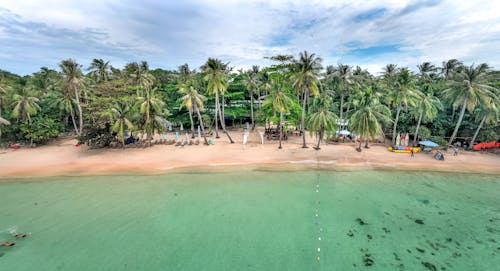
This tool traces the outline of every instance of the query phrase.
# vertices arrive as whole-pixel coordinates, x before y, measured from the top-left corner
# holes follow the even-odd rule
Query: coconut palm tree
[[[352,86],[355,82],[355,78],[352,71],[352,67],[348,65],[339,64],[337,68],[330,68],[330,73],[326,72],[332,79],[336,81],[336,87],[335,92],[340,94],[340,102],[339,115],[341,120],[343,120],[343,114],[344,102],[345,98],[352,90]],[[327,70],[328,72],[328,67]]]
[[[488,65],[483,63],[477,66],[472,65],[463,67],[460,72],[456,73],[455,80],[450,83],[448,88],[443,91],[443,98],[451,103],[455,109],[456,108],[461,107],[461,111],[452,135],[448,143],[448,146],[452,144],[456,136],[466,110],[472,113],[475,108],[480,104],[487,106],[495,99],[495,91],[499,91],[498,90],[488,85],[490,79],[488,74],[489,69]]]
[[[204,80],[208,82],[207,90],[209,95],[215,95],[215,126],[216,138],[219,138],[218,131],[218,117],[220,117],[220,122],[223,130],[229,138],[230,143],[235,143],[234,142],[229,134],[226,130],[223,120],[224,117],[221,112],[220,107],[219,95],[223,94],[227,89],[228,82],[227,81],[227,74],[226,72],[228,64],[224,64],[218,59],[209,58],[206,63],[201,67],[205,74]]]
[[[428,62],[424,62],[421,64],[417,65],[418,70],[419,68],[420,76],[423,77],[428,77],[430,73],[436,72],[439,69],[432,64],[433,63]]]
[[[415,77],[411,74],[409,70],[403,67],[395,76],[392,84],[392,88],[388,97],[387,98],[390,103],[396,107],[396,114],[394,123],[393,127],[392,144],[394,145],[396,142],[396,138],[397,126],[401,110],[404,106],[405,111],[408,111],[408,105],[413,106],[421,95],[421,93],[416,87]]]
[[[105,61],[102,59],[93,59],[88,70],[92,72],[90,73],[96,78],[98,83],[99,82],[108,81],[110,72],[110,68],[109,61]]]
[[[162,130],[166,128],[167,122],[162,115],[164,115],[163,108],[165,104],[156,94],[156,88],[152,89],[145,89],[142,96],[137,97],[137,103],[139,107],[139,111],[142,116],[144,124],[143,128],[147,135],[147,140],[150,145],[155,131]]]
[[[36,115],[40,109],[40,106],[38,105],[39,99],[31,95],[29,87],[25,87],[21,88],[19,92],[14,94],[12,97],[12,107],[13,105],[12,117],[16,119],[21,119],[22,121],[26,121],[31,122],[31,116]]]
[[[203,126],[202,119],[200,113],[200,109],[203,109],[204,105],[204,101],[206,101],[206,97],[200,94],[197,89],[193,85],[193,83],[188,83],[186,84],[181,84],[179,88],[179,94],[183,95],[180,99],[180,108],[184,108],[188,109],[191,124],[192,138],[194,138],[195,131],[194,127],[193,114],[196,112],[198,116],[198,119],[200,123],[200,126]],[[200,127],[203,129],[205,127]]]
[[[383,69],[382,73],[382,77],[385,78],[392,78],[396,76],[398,72],[398,69],[396,64],[387,64]]]
[[[463,63],[456,59],[450,59],[450,60],[442,62],[441,73],[446,81],[452,79],[455,74],[460,71],[460,70],[463,66]]]
[[[64,94],[72,97],[77,108],[79,123],[77,131],[77,135],[81,135],[83,126],[83,115],[82,108],[80,102],[80,92],[84,82],[84,78],[81,70],[81,66],[73,59],[68,59],[62,61],[59,65],[62,71],[63,83],[64,84],[63,89]],[[73,119],[74,122],[74,116]]]
[[[374,92],[372,87],[367,87],[358,94],[353,101],[355,109],[354,113],[351,116],[349,125],[352,132],[357,133],[360,137],[358,151],[361,151],[361,145],[364,138],[365,140],[365,147],[368,147],[368,139],[383,134],[382,127],[382,123],[389,122],[391,121],[390,117],[390,109],[379,101],[380,94]]]
[[[255,124],[254,111],[253,104],[254,106],[254,94],[258,89],[260,84],[259,75],[259,67],[257,66],[253,66],[251,70],[247,71],[244,75],[244,77],[243,82],[249,94],[250,98],[251,119],[252,125],[252,132],[255,128]]]
[[[58,110],[67,116],[68,113],[71,117],[72,123],[76,133],[79,134],[79,130],[75,119],[75,110],[74,108],[76,103],[72,96],[70,92],[65,91],[61,96],[55,99],[50,103],[50,107]]]
[[[127,64],[125,68],[125,72],[132,80],[137,87],[137,96],[144,96],[144,90],[153,88],[155,77],[150,73],[148,64],[145,60],[140,63],[134,62]]]
[[[439,99],[431,93],[427,93],[426,95],[421,96],[420,100],[415,108],[415,116],[418,120],[414,136],[413,145],[415,145],[417,140],[420,126],[423,120],[434,120],[437,116],[438,110],[442,110],[442,105]]]
[[[316,151],[320,149],[320,143],[324,137],[325,131],[335,131],[336,127],[337,116],[325,107],[321,107],[320,109],[312,114],[311,115],[308,121],[308,128],[311,132],[315,132],[317,134],[318,140],[317,146],[315,147]]]
[[[499,119],[500,109],[499,111],[498,99],[495,99],[484,105],[487,105],[480,108],[479,113],[477,117],[481,118],[480,124],[478,126],[471,141],[469,148],[472,148],[478,135],[484,124],[494,124],[498,123]]]
[[[299,60],[294,61],[293,73],[292,77],[294,90],[302,95],[302,103],[301,128],[303,139],[303,148],[307,148],[306,142],[305,131],[305,120],[307,101],[308,98],[311,93],[316,96],[320,93],[319,86],[320,86],[319,75],[322,68],[321,63],[321,58],[315,56],[315,54],[310,54],[306,51],[299,54]]]
[[[263,104],[264,107],[270,107],[275,115],[279,111],[279,121],[278,125],[279,129],[279,149],[283,148],[282,147],[283,129],[283,114],[289,112],[289,110],[295,103],[289,92],[286,90],[286,86],[285,81],[282,77],[277,74],[271,80],[271,88],[270,92],[266,97]]]
[[[128,116],[131,109],[129,105],[125,103],[121,102],[116,102],[110,109],[108,114],[112,123],[111,130],[117,133],[118,137],[122,144],[122,147],[125,147],[125,130],[130,130],[134,129],[133,123],[129,120]]]

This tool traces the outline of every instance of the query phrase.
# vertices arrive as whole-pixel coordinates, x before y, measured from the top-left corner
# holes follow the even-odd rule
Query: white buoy
[[[321,237],[318,237],[318,240],[321,241]]]
[[[320,252],[320,247],[318,247],[317,250],[317,252]]]

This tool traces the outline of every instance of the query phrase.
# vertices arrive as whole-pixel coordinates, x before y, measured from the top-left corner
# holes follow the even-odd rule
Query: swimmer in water
[[[14,246],[15,244],[15,242],[2,242],[1,241],[0,246],[11,247],[9,246]]]
[[[10,233],[12,234],[11,235],[17,238],[24,238],[32,234],[30,233],[18,233],[14,231]]]

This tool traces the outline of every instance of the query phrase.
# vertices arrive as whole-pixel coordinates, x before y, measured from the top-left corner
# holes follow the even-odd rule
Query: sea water
[[[14,247],[0,247],[0,270],[76,270],[198,270],[466,270],[499,270],[500,262],[500,179],[498,175],[446,174],[415,172],[354,171],[350,172],[318,171],[282,172],[246,171],[219,173],[171,174],[148,176],[67,177],[0,180],[0,241],[16,241]],[[8,233],[13,230],[32,233],[28,237],[17,240]]]

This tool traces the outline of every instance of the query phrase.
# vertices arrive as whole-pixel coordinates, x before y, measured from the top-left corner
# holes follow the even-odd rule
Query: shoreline
[[[356,143],[339,143],[323,145],[318,152],[312,148],[313,137],[310,141],[309,148],[302,149],[300,138],[296,137],[283,143],[283,149],[279,150],[276,142],[259,143],[258,133],[253,133],[245,147],[241,142],[230,144],[224,138],[216,139],[216,144],[212,146],[197,145],[180,147],[169,145],[158,145],[143,149],[109,149],[89,150],[86,146],[75,147],[76,140],[68,139],[61,139],[49,145],[31,149],[7,150],[0,151],[0,179],[61,176],[131,175],[149,175],[171,173],[214,172],[230,172],[246,170],[288,171],[295,170],[319,170],[342,171],[371,170],[409,171],[487,174],[500,175],[500,156],[494,154],[475,152],[462,152],[457,156],[453,156],[451,151],[445,154],[445,161],[436,161],[431,154],[417,153],[413,159],[407,154],[389,152],[384,144],[375,144],[361,152],[355,151]]]

